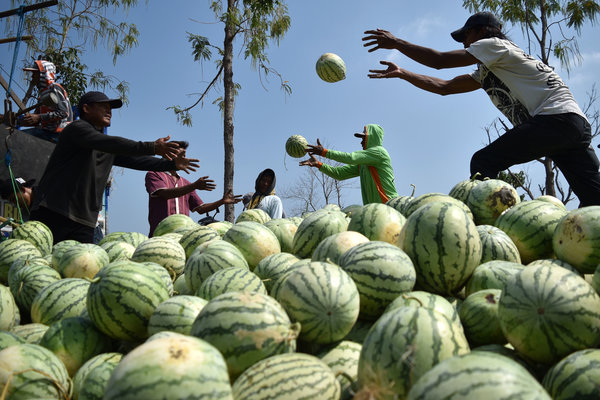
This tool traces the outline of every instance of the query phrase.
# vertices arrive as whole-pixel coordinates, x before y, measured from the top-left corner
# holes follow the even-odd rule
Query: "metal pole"
[[[56,5],[58,4],[58,0],[51,0],[49,1],[48,1],[24,7],[23,10],[25,12],[31,11]],[[18,13],[20,9],[21,8],[15,8],[17,9],[7,10],[9,11],[0,12],[0,18],[2,18],[10,16]]]

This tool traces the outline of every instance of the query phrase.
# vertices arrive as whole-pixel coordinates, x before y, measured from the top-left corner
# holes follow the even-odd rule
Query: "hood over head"
[[[255,196],[258,195],[268,195],[273,194],[276,183],[276,178],[275,173],[272,169],[268,168],[259,173],[259,174],[255,182]],[[270,186],[267,190],[266,192],[261,192],[261,191],[259,187],[259,183],[261,179],[261,178],[266,175],[271,175],[273,178]]]
[[[384,132],[382,127],[376,124],[369,124],[364,127],[363,133],[357,133],[353,136],[361,138],[365,137],[363,149],[371,148],[376,146],[380,146],[383,144],[383,140]]]

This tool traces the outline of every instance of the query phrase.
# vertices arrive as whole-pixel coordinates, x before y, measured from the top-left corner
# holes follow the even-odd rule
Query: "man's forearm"
[[[397,39],[395,48],[406,56],[419,63],[429,67],[437,69],[461,67],[474,64],[478,61],[465,50],[457,50],[445,52],[441,52],[437,50],[414,44],[401,39]]]
[[[209,203],[205,203],[199,206],[192,210],[194,212],[198,212],[196,213],[203,214],[212,211],[224,204],[224,203],[223,199],[222,199],[215,202]]]
[[[192,192],[196,189],[192,184],[188,185],[182,186],[181,187],[169,188],[160,189],[154,192],[153,195],[164,199],[170,199],[180,197]]]

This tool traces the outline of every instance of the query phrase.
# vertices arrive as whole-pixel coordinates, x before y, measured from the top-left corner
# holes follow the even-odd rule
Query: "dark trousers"
[[[471,160],[471,176],[478,172],[484,177],[496,178],[499,172],[505,170],[513,165],[528,162],[546,156],[551,158],[563,174],[573,191],[580,200],[580,207],[592,205],[600,205],[600,176],[599,169],[600,163],[591,145],[591,127],[585,119],[574,113],[553,115],[538,115],[511,129],[487,146],[475,153]]]
[[[94,228],[75,222],[60,214],[43,207],[39,207],[38,209],[31,211],[30,220],[35,220],[44,223],[51,231],[53,235],[53,239],[54,244],[67,239],[76,240],[82,243],[93,243],[94,237]]]

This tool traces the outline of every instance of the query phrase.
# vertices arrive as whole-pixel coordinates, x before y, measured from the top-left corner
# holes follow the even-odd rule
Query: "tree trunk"
[[[554,183],[555,174],[553,168],[553,161],[549,157],[545,157],[543,161],[545,172],[545,195],[551,195],[556,197],[556,191]]]
[[[223,62],[224,74],[223,78],[224,82],[224,194],[233,189],[234,167],[234,144],[233,140],[234,132],[233,118],[234,108],[234,94],[233,67],[232,63],[233,55],[234,25],[230,16],[228,16],[225,25],[224,53]],[[225,220],[232,222],[234,221],[235,208],[233,204],[225,204]],[[234,14],[236,0],[228,0],[228,15]]]

